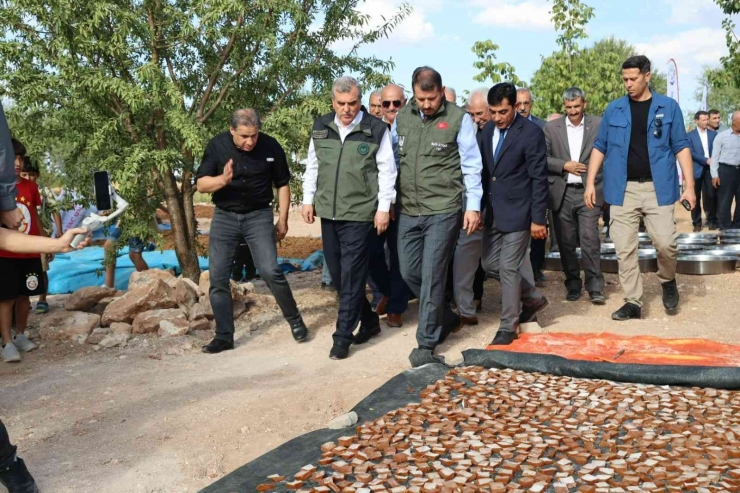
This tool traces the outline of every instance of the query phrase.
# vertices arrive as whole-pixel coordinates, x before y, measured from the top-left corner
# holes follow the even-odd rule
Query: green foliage
[[[723,21],[722,25],[725,31],[726,42],[729,52],[727,56],[721,58],[721,62],[728,74],[732,76],[735,86],[740,87],[740,39],[735,32],[735,24],[730,17],[726,17]],[[740,13],[740,1],[736,0],[715,0],[715,2],[727,16]]]
[[[594,17],[594,9],[581,2],[580,0],[553,0],[552,14],[551,18],[556,29],[559,33],[556,42],[561,47],[561,51],[565,53],[569,59],[577,55],[578,48],[577,42],[588,37],[585,28],[588,21]]]
[[[372,56],[358,56],[358,49],[385,36],[411,11],[405,4],[378,28],[369,27],[369,17],[356,10],[359,0],[150,0],[135,1],[117,0],[5,0],[0,5],[0,96],[14,101],[10,113],[14,131],[36,156],[46,156],[47,164],[60,172],[65,185],[90,196],[93,170],[108,169],[121,194],[132,204],[123,219],[124,240],[129,235],[147,233],[149,219],[164,199],[169,210],[178,258],[187,276],[197,276],[195,217],[193,213],[194,173],[208,139],[228,127],[230,115],[235,108],[254,107],[263,114],[264,130],[272,133],[286,148],[294,175],[300,175],[299,159],[306,149],[311,120],[328,109],[328,92],[333,78],[351,72],[369,86],[384,83],[393,64]],[[331,48],[338,43],[350,45],[344,55]]]
[[[522,82],[515,73],[515,68],[507,62],[497,62],[496,51],[500,48],[490,40],[478,41],[474,43],[472,50],[479,59],[472,65],[481,72],[472,78],[478,82],[483,82],[490,81],[494,84],[504,81],[511,82],[518,86],[522,85]]]
[[[709,86],[708,95],[708,109],[719,109],[726,124],[733,111],[740,110],[740,86],[738,86],[738,81],[734,74],[730,72],[725,68],[717,68],[715,69],[706,69],[700,81],[703,84],[706,80]],[[697,101],[701,101],[702,93],[702,87],[699,87],[695,95]]]
[[[562,111],[562,95],[565,89],[572,86],[578,86],[586,92],[589,114],[601,115],[610,101],[625,95],[621,74],[621,65],[625,59],[636,54],[635,48],[623,40],[608,38],[599,41],[591,47],[579,50],[570,63],[567,55],[560,50],[543,59],[540,67],[533,75],[531,87],[536,100],[533,111],[537,116],[544,117],[550,114]],[[666,79],[660,72],[653,69],[651,85],[658,93],[666,93]]]

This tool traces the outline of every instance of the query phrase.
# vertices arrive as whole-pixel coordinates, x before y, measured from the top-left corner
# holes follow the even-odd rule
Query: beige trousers
[[[625,301],[642,307],[643,282],[638,262],[638,234],[640,218],[644,218],[646,229],[651,238],[658,257],[658,276],[661,282],[668,282],[674,280],[678,254],[677,239],[678,235],[674,215],[674,205],[658,206],[654,184],[650,182],[642,183],[628,181],[623,206],[611,206],[611,222],[610,235],[614,242],[619,264],[619,274],[620,282],[625,294]]]

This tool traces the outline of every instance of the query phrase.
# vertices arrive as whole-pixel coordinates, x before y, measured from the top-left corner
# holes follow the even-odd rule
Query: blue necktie
[[[494,154],[494,163],[498,162],[498,157],[503,143],[505,138],[506,130],[500,130],[500,134]]]

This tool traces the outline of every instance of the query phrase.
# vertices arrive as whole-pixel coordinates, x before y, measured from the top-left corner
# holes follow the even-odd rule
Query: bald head
[[[389,123],[393,123],[399,110],[406,104],[406,97],[402,87],[396,84],[389,84],[382,89],[381,96],[382,110],[385,121]]]
[[[467,111],[479,129],[483,128],[487,122],[491,120],[491,116],[487,100],[488,88],[482,87],[476,89],[471,92],[468,100]]]
[[[733,133],[740,133],[740,111],[734,111],[732,115],[731,125]]]

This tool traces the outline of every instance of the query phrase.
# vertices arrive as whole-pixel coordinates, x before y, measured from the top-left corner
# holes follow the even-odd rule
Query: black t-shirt
[[[645,101],[636,101],[629,99],[631,115],[631,132],[627,164],[627,176],[629,180],[643,178],[652,178],[647,141],[648,137],[648,126],[649,112],[652,101],[652,98]]]
[[[214,193],[212,199],[214,204],[221,209],[238,213],[245,213],[270,207],[274,197],[272,187],[279,188],[288,184],[291,176],[284,151],[276,139],[260,131],[256,146],[250,151],[242,151],[235,146],[229,130],[214,137],[209,143],[205,151],[203,159],[197,171],[196,179],[205,176],[215,177],[222,174],[226,163],[231,159],[233,160],[233,178],[231,183]]]

